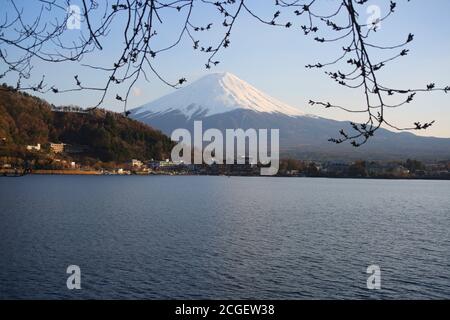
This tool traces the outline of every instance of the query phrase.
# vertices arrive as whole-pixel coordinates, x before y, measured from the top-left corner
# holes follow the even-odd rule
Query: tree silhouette
[[[434,121],[414,123],[411,127],[401,128],[390,122],[385,114],[388,109],[401,107],[412,102],[417,92],[450,91],[450,87],[437,87],[433,82],[421,88],[393,88],[383,85],[379,78],[379,70],[385,68],[387,64],[407,55],[410,51],[405,47],[415,39],[413,34],[406,35],[404,42],[397,45],[384,45],[372,43],[370,36],[378,30],[379,24],[390,17],[397,8],[397,2],[387,2],[386,15],[369,22],[361,22],[360,11],[366,8],[367,0],[341,0],[327,3],[326,9],[317,5],[325,0],[278,0],[263,5],[272,7],[273,13],[265,18],[257,13],[248,0],[110,0],[98,2],[94,0],[31,0],[26,2],[39,6],[34,17],[30,18],[26,7],[20,7],[16,0],[9,0],[4,14],[0,19],[0,69],[0,78],[13,75],[17,79],[15,90],[29,90],[43,93],[52,92],[56,94],[60,93],[85,90],[98,92],[100,97],[95,108],[103,104],[107,94],[112,91],[118,101],[122,101],[127,116],[127,104],[131,90],[138,80],[147,79],[150,72],[165,84],[177,89],[188,80],[182,76],[175,80],[169,80],[157,70],[157,60],[160,55],[178,46],[186,39],[191,41],[193,50],[205,55],[205,68],[209,70],[220,63],[219,57],[221,50],[230,47],[235,24],[239,17],[246,14],[266,25],[283,28],[298,28],[305,36],[312,36],[317,43],[342,43],[342,51],[338,52],[335,60],[327,63],[319,62],[305,66],[310,69],[327,69],[326,74],[339,85],[361,91],[365,101],[364,107],[356,108],[336,105],[332,103],[310,100],[309,104],[332,108],[336,108],[352,113],[367,114],[367,120],[363,123],[351,123],[352,132],[341,130],[338,138],[330,138],[331,143],[350,142],[355,148],[367,142],[382,125],[398,130],[424,130],[433,125]],[[56,84],[46,84],[45,75],[40,75],[38,83],[23,85],[24,81],[31,81],[33,65],[36,60],[57,64],[69,61],[79,62],[81,66],[103,73],[105,80],[102,86],[89,85],[82,75],[74,75],[73,88],[63,88]],[[111,28],[120,25],[123,44],[112,65],[92,65],[83,63],[86,56],[101,52],[105,42],[109,41]],[[172,21],[163,21],[162,14],[168,10],[178,14],[180,28],[174,42],[162,47],[155,42],[159,35],[159,30],[172,26]],[[202,23],[194,22],[193,13],[205,7],[214,8],[217,17],[205,17]],[[71,23],[84,25],[76,40],[67,36],[67,30]],[[222,30],[219,37],[200,41],[200,35],[211,30]],[[375,61],[376,50],[390,52],[392,56],[381,61]],[[297,17],[292,21],[283,20],[287,12]],[[123,92],[117,92],[120,84],[128,88]],[[389,103],[393,96],[398,96],[396,103]],[[221,25],[212,23],[217,19],[222,21]]]

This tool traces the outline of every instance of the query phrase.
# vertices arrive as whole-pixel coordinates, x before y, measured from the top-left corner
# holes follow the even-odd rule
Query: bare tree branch
[[[360,91],[366,105],[356,108],[336,105],[329,102],[310,101],[311,105],[335,108],[351,113],[366,114],[368,119],[361,124],[351,123],[352,134],[341,130],[339,138],[330,138],[335,143],[349,142],[356,147],[366,143],[382,125],[398,130],[421,130],[429,128],[435,121],[417,122],[411,127],[401,128],[387,121],[386,110],[410,104],[418,93],[437,91],[450,92],[450,87],[437,87],[434,82],[417,89],[397,89],[381,84],[379,71],[388,64],[410,53],[405,47],[415,39],[410,33],[401,44],[377,44],[370,41],[370,35],[377,31],[379,23],[391,17],[397,8],[397,3],[393,1],[387,4],[387,14],[369,23],[361,23],[360,12],[368,0],[340,0],[327,5],[328,12],[319,12],[319,0],[277,0],[272,4],[273,14],[266,17],[258,15],[248,0],[111,0],[98,3],[94,0],[82,0],[78,22],[87,26],[87,32],[80,31],[77,40],[67,37],[68,26],[76,16],[76,12],[69,11],[76,2],[69,0],[31,0],[39,8],[32,19],[26,10],[31,7],[27,2],[27,7],[19,7],[16,0],[7,0],[8,8],[0,18],[0,79],[9,76],[16,76],[15,90],[28,90],[44,93],[51,92],[55,94],[86,90],[101,93],[95,108],[103,104],[108,93],[112,92],[118,101],[123,103],[125,115],[131,90],[140,78],[148,81],[150,73],[170,87],[178,88],[188,80],[181,75],[178,80],[169,80],[156,68],[158,56],[181,45],[185,39],[192,43],[192,48],[205,56],[205,68],[210,69],[220,63],[219,53],[231,45],[231,38],[236,22],[242,15],[246,15],[265,25],[282,28],[298,28],[306,36],[314,35],[314,41],[324,44],[342,44],[342,50],[333,61],[325,63],[321,62],[306,65],[307,69],[337,68],[337,70],[327,70],[326,74],[340,86]],[[47,63],[80,62],[81,66],[104,74],[105,82],[102,86],[92,85],[81,75],[74,75],[73,88],[62,88],[45,82],[45,75],[41,75],[38,82],[26,85],[22,82],[31,80],[33,68],[36,59]],[[82,62],[88,55],[102,51],[113,27],[121,27],[123,46],[111,65],[94,65]],[[163,20],[164,13],[170,11],[179,14],[180,29],[175,39],[164,47],[157,47],[154,40],[167,25],[173,26],[176,22]],[[199,23],[193,20],[193,12],[203,8],[214,8],[217,15]],[[222,36],[211,44],[200,42],[199,33],[223,29]],[[377,51],[392,52],[392,56],[376,62]],[[292,14],[299,19],[299,23],[285,20],[286,12]],[[392,96],[401,97],[401,101],[387,102]],[[118,85],[125,85],[126,90],[120,94]],[[212,22],[217,20],[223,21],[221,26]]]

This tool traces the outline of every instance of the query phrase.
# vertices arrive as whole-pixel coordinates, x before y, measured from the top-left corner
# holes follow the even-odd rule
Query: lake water
[[[450,181],[419,181],[238,177],[174,176],[27,176],[20,178],[0,178],[0,298],[80,299],[84,298],[167,299],[179,298],[242,299],[401,298],[450,298]],[[81,269],[81,290],[68,290],[66,286],[66,267],[77,264]],[[367,267],[374,264],[381,268],[381,290],[367,290]]]

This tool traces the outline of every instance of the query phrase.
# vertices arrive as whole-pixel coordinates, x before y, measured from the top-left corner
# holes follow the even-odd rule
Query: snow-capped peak
[[[207,75],[189,85],[138,108],[133,111],[134,116],[139,117],[143,113],[148,114],[163,113],[178,110],[184,114],[189,118],[194,114],[200,114],[207,116],[228,112],[237,109],[246,109],[258,112],[273,113],[279,113],[291,116],[296,116],[305,115],[299,109],[292,107],[273,98],[260,91],[251,85],[230,73],[215,73]]]

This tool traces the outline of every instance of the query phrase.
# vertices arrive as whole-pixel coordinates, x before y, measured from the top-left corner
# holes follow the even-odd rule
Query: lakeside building
[[[88,113],[88,111],[82,108],[77,106],[70,105],[68,106],[52,106],[52,109],[50,109],[54,112],[58,112],[73,113]]]
[[[63,143],[50,143],[50,150],[54,153],[60,153],[64,152],[65,146],[65,144]]]
[[[130,162],[130,163],[132,167],[141,168],[143,166],[143,162],[139,160],[135,159],[132,159]]]
[[[151,169],[157,170],[159,169],[163,169],[168,170],[180,167],[180,166],[184,166],[184,163],[182,162],[176,161],[172,161],[168,159],[162,161],[158,161],[152,160],[147,163],[147,166]]]
[[[41,149],[41,144],[39,143],[36,145],[27,145],[26,148],[28,151],[40,151]]]
[[[398,165],[391,169],[391,173],[395,176],[400,177],[404,177],[409,176],[410,172],[411,171],[401,165]]]
[[[131,175],[131,171],[127,170],[122,169],[124,168],[120,168],[118,169],[117,169],[116,173],[119,175]]]

